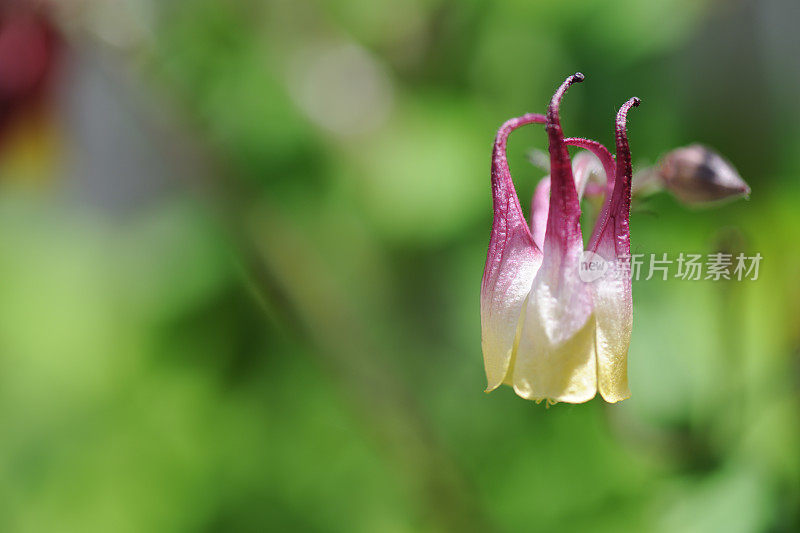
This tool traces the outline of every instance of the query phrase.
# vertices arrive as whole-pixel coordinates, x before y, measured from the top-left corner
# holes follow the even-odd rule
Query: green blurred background
[[[530,0],[273,0],[87,0],[80,2],[1,2],[0,18],[0,530],[13,532],[308,531],[574,531],[764,532],[800,530],[800,157],[800,5],[794,0],[563,0],[555,3]],[[495,129],[508,117],[542,111],[558,82],[578,69],[588,81],[570,91],[562,108],[565,133],[613,144],[613,113],[631,95],[644,100],[628,121],[634,164],[647,165],[672,148],[703,141],[731,159],[752,188],[752,197],[711,210],[689,210],[664,193],[636,206],[631,222],[634,253],[759,252],[764,257],[757,282],[635,281],[634,329],[630,355],[631,398],[620,404],[539,405],[519,399],[507,387],[486,396],[480,342],[479,287],[491,225],[490,152]],[[542,172],[526,161],[528,149],[546,147],[543,129],[532,126],[512,135],[508,155],[524,210]]]

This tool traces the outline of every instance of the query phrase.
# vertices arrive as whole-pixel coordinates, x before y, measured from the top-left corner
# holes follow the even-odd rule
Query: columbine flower
[[[632,322],[631,281],[624,268],[626,258],[630,256],[629,220],[632,172],[625,119],[630,108],[639,104],[639,99],[633,97],[623,105],[616,117],[616,162],[605,147],[595,141],[579,138],[564,138],[559,117],[559,105],[566,90],[574,83],[583,81],[583,74],[577,73],[566,79],[553,96],[546,115],[529,114],[507,121],[499,130],[495,140],[491,173],[494,217],[481,294],[482,342],[489,392],[504,383],[513,387],[517,394],[527,399],[581,403],[593,398],[598,390],[606,401],[615,402],[629,397],[627,378],[627,358]],[[517,128],[530,123],[545,124],[549,141],[551,177],[542,181],[534,194],[531,229],[524,218],[509,171],[506,154],[507,137]],[[578,274],[584,250],[580,225],[580,197],[594,168],[583,155],[571,164],[566,145],[578,146],[594,153],[600,161],[606,178],[604,203],[587,248],[604,259],[612,272],[591,283],[584,282]]]

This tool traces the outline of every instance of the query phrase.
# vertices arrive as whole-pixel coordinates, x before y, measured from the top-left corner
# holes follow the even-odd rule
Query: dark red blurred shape
[[[0,149],[7,130],[18,116],[37,110],[46,100],[54,75],[62,42],[54,25],[46,12],[31,2],[16,2],[2,1],[0,5]]]

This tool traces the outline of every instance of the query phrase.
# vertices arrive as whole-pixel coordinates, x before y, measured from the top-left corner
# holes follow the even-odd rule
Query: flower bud
[[[698,205],[750,195],[750,188],[731,164],[715,151],[700,144],[694,144],[689,146],[676,149],[669,152],[661,159],[658,174],[665,186],[669,190],[683,203],[691,205]]]

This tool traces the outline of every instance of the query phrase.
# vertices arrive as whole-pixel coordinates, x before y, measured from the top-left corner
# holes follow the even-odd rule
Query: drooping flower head
[[[527,399],[581,403],[593,398],[598,390],[606,401],[613,402],[628,398],[627,357],[632,321],[631,282],[624,269],[630,253],[629,223],[632,168],[626,130],[627,112],[640,103],[638,98],[629,99],[618,112],[615,127],[617,160],[598,142],[581,138],[564,138],[558,111],[563,97],[570,86],[585,78],[579,72],[567,78],[555,93],[545,115],[527,114],[503,123],[495,139],[491,171],[494,217],[481,294],[482,342],[489,392],[504,383],[513,387],[517,394]],[[545,124],[549,143],[550,175],[539,184],[534,195],[530,227],[526,222],[511,178],[506,155],[508,134],[521,126],[533,123]],[[585,256],[580,224],[580,201],[592,173],[606,176],[606,186],[598,188],[606,197],[587,249],[605,262],[611,272],[587,283],[579,271]],[[585,154],[571,162],[567,145],[584,148],[599,158],[599,166]]]

